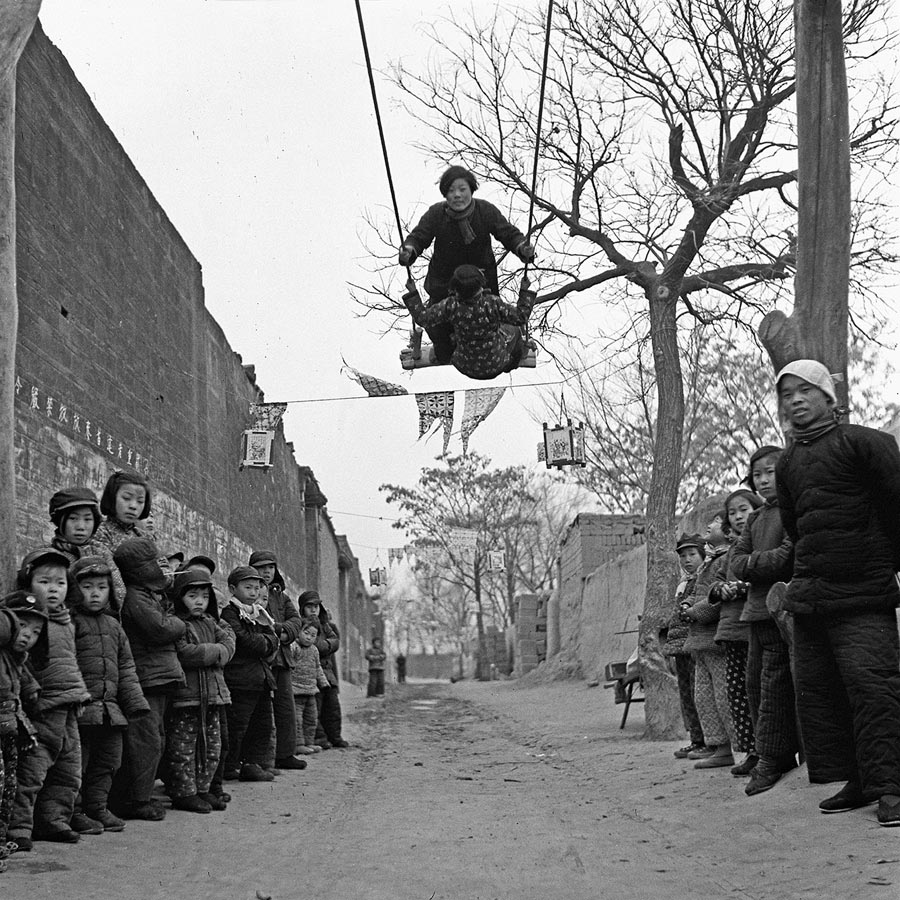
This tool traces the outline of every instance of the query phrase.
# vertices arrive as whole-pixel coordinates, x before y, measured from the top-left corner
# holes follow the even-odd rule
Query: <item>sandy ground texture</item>
[[[625,731],[618,728],[622,707],[613,705],[611,692],[572,681],[528,686],[514,682],[390,685],[387,700],[366,700],[354,686],[343,687],[347,737],[354,747],[315,755],[306,771],[282,774],[271,784],[228,783],[234,799],[227,812],[202,815],[170,811],[164,823],[130,822],[124,832],[85,838],[74,847],[38,843],[33,853],[13,855],[8,872],[0,876],[0,898],[115,898],[119,900],[306,900],[636,900],[693,898],[763,900],[900,897],[900,830],[878,827],[872,807],[840,815],[822,816],[815,807],[831,788],[807,784],[804,768],[789,775],[772,791],[749,799],[727,769],[699,771],[671,754],[678,744],[642,742],[643,707],[633,705]]]

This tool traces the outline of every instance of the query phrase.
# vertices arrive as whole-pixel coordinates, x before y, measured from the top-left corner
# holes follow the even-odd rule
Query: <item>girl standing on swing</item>
[[[508,222],[498,208],[486,201],[473,198],[479,185],[473,173],[461,166],[451,166],[443,174],[439,182],[439,189],[445,200],[431,206],[403,242],[399,251],[399,264],[408,267],[434,241],[434,249],[424,284],[429,299],[426,310],[449,296],[451,278],[458,267],[465,265],[475,266],[483,271],[486,291],[495,296],[499,294],[497,266],[491,244],[491,235],[526,263],[534,261],[534,250],[523,233]],[[426,329],[433,344],[435,363],[449,363],[454,353],[453,325],[448,321],[431,323]]]

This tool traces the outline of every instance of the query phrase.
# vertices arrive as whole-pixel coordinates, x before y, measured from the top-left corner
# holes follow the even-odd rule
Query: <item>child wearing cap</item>
[[[747,594],[740,620],[750,624],[746,684],[755,737],[755,748],[759,759],[752,771],[744,793],[751,796],[771,789],[786,772],[796,767],[799,740],[797,732],[795,698],[791,668],[790,650],[768,608],[766,600],[769,591],[775,583],[790,580],[793,562],[793,544],[782,523],[777,492],[776,466],[783,451],[781,447],[766,444],[752,454],[746,483],[766,502],[750,514],[736,543],[731,565],[736,580],[748,583]]]
[[[221,613],[222,620],[230,626],[235,636],[235,653],[225,667],[225,680],[231,695],[231,705],[228,709],[228,726],[229,742],[224,775],[226,779],[248,781],[273,781],[274,775],[266,769],[274,726],[272,704],[275,681],[269,661],[279,648],[279,640],[275,632],[273,619],[259,603],[263,580],[256,570],[249,566],[240,566],[230,572],[227,583],[232,597]]]
[[[728,550],[728,541],[722,526],[725,514],[719,512],[708,524],[704,538],[706,557],[698,570],[693,598],[682,603],[681,618],[689,623],[689,633],[683,649],[693,655],[695,665],[694,688],[694,703],[701,722],[707,750],[712,752],[695,762],[695,768],[701,769],[734,766],[732,746],[733,730],[728,702],[725,651],[716,642],[715,637],[719,622],[720,606],[710,602],[707,595],[718,563]]]
[[[93,491],[84,487],[71,487],[55,492],[49,501],[49,516],[56,529],[50,545],[67,556],[71,563],[86,555],[101,556],[109,566],[113,576],[114,594],[110,601],[113,608],[120,609],[125,595],[125,587],[118,570],[114,565],[111,548],[106,544],[95,539],[102,520],[99,502]]]
[[[450,294],[442,300],[424,306],[413,279],[407,281],[407,291],[402,298],[416,324],[432,333],[435,328],[449,328],[453,335],[453,348],[448,361],[461,373],[473,379],[488,380],[518,367],[525,350],[524,329],[536,299],[536,294],[530,290],[527,276],[523,278],[516,307],[506,303],[496,295],[485,290],[486,280],[480,269],[472,265],[462,265],[455,269],[449,283]],[[435,361],[441,361],[435,352]]]
[[[345,748],[350,744],[342,738],[342,713],[340,701],[339,684],[336,653],[340,646],[340,635],[337,627],[322,604],[318,592],[314,590],[307,590],[300,595],[298,602],[303,618],[313,617],[319,622],[319,629],[316,641],[322,667],[329,684],[328,688],[322,688],[317,696],[318,714],[318,721],[315,745],[327,749],[332,747]]]
[[[126,818],[159,821],[165,818],[165,808],[151,796],[165,745],[166,721],[176,690],[185,683],[184,672],[178,658],[177,645],[187,632],[185,622],[170,611],[165,593],[173,581],[159,565],[161,553],[152,539],[141,537],[123,540],[115,549],[114,558],[126,585],[126,597],[122,612],[122,624],[131,647],[139,681],[150,710],[148,714],[131,721],[126,731],[122,766],[114,781],[111,803],[114,809]]]
[[[17,591],[0,599],[0,872],[4,871],[10,848],[7,844],[8,831],[17,789],[17,776],[20,746],[24,749],[34,744],[34,729],[25,712],[24,706],[32,707],[36,701],[38,688],[26,665],[29,650],[33,648],[44,629],[48,618],[45,603],[26,591]]]
[[[226,803],[209,791],[219,761],[222,747],[220,721],[221,712],[231,701],[224,675],[224,667],[235,653],[235,635],[231,628],[220,626],[218,606],[210,579],[201,569],[187,569],[176,576],[174,586],[170,594],[175,612],[186,624],[186,632],[178,644],[178,656],[186,675],[186,684],[176,690],[167,727],[166,763],[169,790],[174,808],[199,813],[226,809]]]
[[[290,647],[300,634],[301,618],[296,604],[285,592],[285,582],[278,568],[277,558],[273,551],[259,550],[251,554],[248,565],[254,568],[263,580],[268,592],[266,608],[274,623],[273,627],[279,640],[278,648],[274,657],[270,662],[276,685],[273,700],[273,707],[276,735],[275,766],[282,769],[305,769],[305,762],[296,756],[297,742],[297,723],[291,675],[293,664]]]
[[[700,759],[709,754],[706,747],[702,727],[694,701],[695,664],[693,656],[683,648],[689,634],[689,625],[681,618],[682,604],[691,603],[696,587],[697,573],[705,557],[704,542],[699,534],[682,533],[676,543],[675,549],[679,559],[683,576],[676,589],[671,616],[666,631],[662,654],[674,659],[683,722],[691,743],[673,752],[676,758]]]
[[[48,619],[42,636],[31,651],[28,663],[40,692],[30,713],[36,732],[36,747],[19,761],[18,787],[9,830],[10,837],[24,852],[31,849],[33,839],[71,843],[79,841],[79,835],[70,825],[81,780],[81,752],[77,721],[82,705],[90,698],[77,665],[74,627],[66,605],[68,559],[57,550],[46,548],[27,553],[16,577],[19,590],[30,592],[46,606]]]
[[[113,588],[111,570],[105,559],[99,556],[83,556],[70,567],[67,600],[75,630],[75,643],[78,665],[90,697],[77,721],[82,753],[82,784],[71,823],[72,829],[80,834],[96,834],[122,831],[126,823],[107,809],[113,779],[122,762],[124,733],[130,721],[148,714],[150,710],[139,682],[131,649],[123,628],[109,606]]]
[[[900,451],[892,436],[863,426],[837,423],[837,396],[828,369],[816,360],[798,360],[782,368],[776,382],[781,413],[791,426],[792,443],[777,464],[779,509],[788,535],[795,541],[793,576],[786,590],[785,606],[793,615],[794,657],[800,722],[811,783],[847,782],[839,792],[818,804],[823,813],[838,813],[878,801],[876,819],[881,826],[900,826],[900,651],[895,610],[900,600],[895,574],[900,548]]]
[[[730,770],[735,777],[749,776],[759,760],[755,750],[753,725],[746,688],[746,677],[749,633],[749,624],[740,621],[746,597],[746,584],[735,578],[732,565],[735,543],[740,535],[751,512],[762,505],[762,499],[750,490],[741,488],[732,492],[725,500],[723,530],[730,540],[727,552],[716,561],[707,597],[709,602],[720,606],[720,613],[714,641],[724,650],[727,699],[731,716],[733,749],[743,753],[745,758]]]
[[[292,660],[294,664],[291,674],[296,710],[298,752],[304,754],[316,753],[320,748],[316,743],[316,733],[318,725],[318,715],[317,696],[320,690],[327,690],[330,685],[321,664],[316,642],[319,630],[319,623],[317,617],[309,616],[302,620],[300,634],[292,646]]]

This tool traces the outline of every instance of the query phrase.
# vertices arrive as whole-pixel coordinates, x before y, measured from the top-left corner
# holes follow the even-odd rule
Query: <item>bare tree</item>
[[[483,24],[450,19],[432,29],[439,51],[423,69],[398,65],[392,78],[424,135],[419,147],[439,161],[459,160],[507,190],[512,207],[522,212],[532,200],[538,212],[541,306],[538,324],[546,334],[560,333],[562,300],[587,292],[624,313],[628,325],[599,339],[610,356],[620,351],[625,332],[650,341],[655,382],[656,418],[647,505],[648,587],[640,646],[646,688],[647,736],[670,737],[680,728],[676,696],[656,639],[667,605],[669,565],[684,439],[685,403],[678,316],[685,313],[701,324],[754,323],[784,291],[795,266],[796,170],[794,127],[793,5],[785,0],[573,0],[560,4],[552,41],[545,134],[541,135],[541,178],[532,196],[529,163],[536,140],[536,94],[540,71],[542,22],[526,16],[511,22],[505,15]],[[870,148],[892,149],[896,118],[893,104],[872,80],[858,93],[857,124],[850,132],[850,148],[862,165]],[[879,0],[853,0],[843,21],[849,60],[877,53],[886,44]],[[893,262],[864,210],[854,232],[856,259],[872,273]],[[365,305],[398,308],[381,286],[356,297]]]

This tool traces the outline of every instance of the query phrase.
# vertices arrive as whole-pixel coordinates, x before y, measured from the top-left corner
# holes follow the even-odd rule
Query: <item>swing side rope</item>
[[[399,236],[399,241],[403,242],[403,231],[390,164],[388,152],[376,89],[360,0],[355,0],[356,8],[365,60],[382,151],[386,174]],[[408,277],[412,278],[411,266],[406,266]]]

